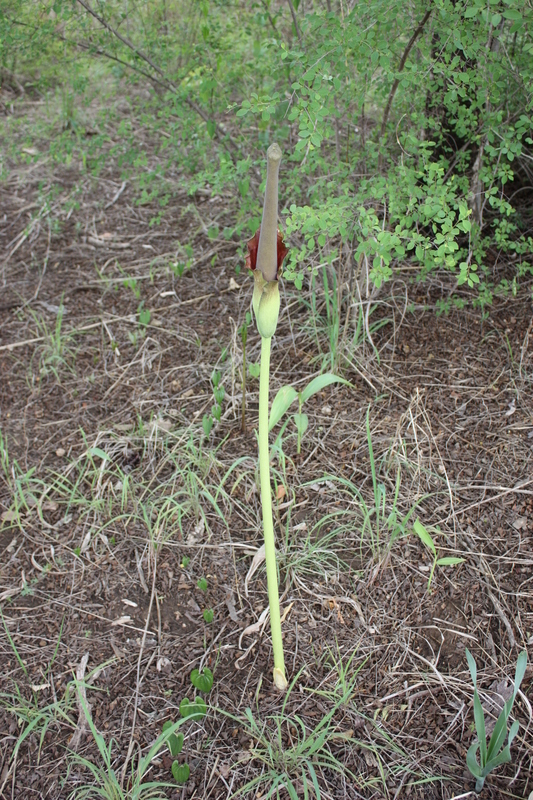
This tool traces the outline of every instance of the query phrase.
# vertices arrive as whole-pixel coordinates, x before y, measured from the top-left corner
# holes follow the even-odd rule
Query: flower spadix
[[[267,176],[262,221],[260,229],[248,243],[248,255],[245,265],[254,272],[254,290],[252,303],[259,333],[264,338],[271,338],[275,332],[279,315],[280,303],[278,277],[284,259],[288,251],[284,244],[282,235],[277,227],[278,205],[278,184],[281,150],[277,144],[272,144],[267,151]]]

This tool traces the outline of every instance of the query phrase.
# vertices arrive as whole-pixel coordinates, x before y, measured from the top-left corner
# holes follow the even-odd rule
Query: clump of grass
[[[515,719],[508,733],[507,723],[527,667],[527,655],[526,651],[521,652],[517,660],[513,692],[511,696],[505,703],[497,720],[488,745],[486,741],[486,732],[485,717],[477,689],[477,669],[475,660],[467,648],[466,655],[471,676],[474,687],[474,718],[477,736],[477,740],[470,746],[466,758],[467,767],[476,780],[475,792],[480,792],[483,788],[486,777],[500,765],[511,761],[510,748],[519,728],[519,722]],[[504,748],[504,743],[507,736],[508,740]],[[479,750],[479,762],[477,758]]]
[[[362,562],[371,564],[375,577],[383,565],[387,564],[394,545],[398,540],[413,534],[413,518],[419,506],[427,496],[420,497],[404,511],[405,499],[402,495],[402,473],[399,465],[393,482],[375,458],[370,425],[370,409],[366,416],[366,435],[370,467],[371,489],[365,492],[350,479],[335,475],[327,474],[317,480],[305,482],[304,486],[336,494],[336,505],[345,500],[344,506],[324,515],[314,526],[314,537],[323,536],[323,530],[331,540],[337,539],[346,543],[347,538],[351,543],[355,532],[359,541],[359,555]]]
[[[49,689],[52,669],[59,649],[63,627],[62,622],[54,651],[43,676],[45,680],[41,686],[36,686],[32,683],[25,663],[12,637],[4,615],[0,609],[0,616],[7,639],[24,677],[19,683],[12,679],[12,690],[0,692],[0,705],[9,713],[16,718],[20,731],[11,753],[12,768],[16,763],[17,757],[22,744],[32,735],[38,736],[38,759],[41,752],[47,731],[51,728],[57,729],[62,726],[72,730],[76,727],[74,694],[68,686],[62,697],[54,697],[52,702],[42,702],[40,692]]]
[[[389,779],[402,775],[404,781],[409,775],[413,775],[413,783],[428,781],[427,777],[420,777],[409,763],[408,756],[382,731],[372,721],[361,716],[354,708],[353,701],[360,668],[353,663],[353,656],[344,664],[340,653],[333,660],[336,683],[332,691],[303,687],[304,699],[297,699],[293,690],[302,677],[301,670],[290,683],[280,708],[263,718],[249,707],[239,716],[227,712],[217,711],[238,724],[252,741],[246,758],[259,765],[260,773],[245,783],[234,796],[250,797],[281,798],[286,793],[291,800],[314,798],[318,800],[329,797],[328,789],[332,786],[332,774],[336,774],[339,780],[352,783],[360,789],[386,793]],[[367,740],[354,736],[353,723],[354,714],[360,723],[363,718],[372,730],[372,736]],[[364,768],[356,774],[348,763],[356,750],[367,755],[361,759]],[[315,713],[319,697],[321,708],[326,702],[328,706],[319,720],[315,722]],[[306,704],[313,704],[313,722],[306,721]],[[377,767],[377,775],[368,774],[367,759]]]
[[[60,372],[65,368],[72,373],[76,372],[73,365],[76,355],[76,350],[72,347],[73,335],[69,333],[64,333],[63,324],[65,309],[62,299],[56,313],[55,325],[51,329],[42,317],[38,317],[35,312],[30,312],[42,341],[36,348],[33,358],[38,360],[38,372],[42,377],[52,373],[59,383],[60,381]]]
[[[167,797],[163,789],[175,788],[175,784],[159,781],[147,781],[146,778],[151,768],[152,762],[163,747],[167,746],[171,736],[175,735],[178,728],[186,722],[185,717],[166,727],[156,739],[144,756],[139,756],[136,767],[132,764],[127,781],[123,781],[115,769],[116,758],[113,747],[113,740],[106,744],[105,739],[96,728],[79,683],[75,682],[78,693],[78,702],[85,716],[87,724],[96,744],[100,760],[98,764],[76,753],[71,753],[69,757],[69,776],[75,768],[81,768],[87,771],[91,777],[90,782],[80,784],[69,794],[69,800],[83,800],[87,798],[105,800],[148,800]]]

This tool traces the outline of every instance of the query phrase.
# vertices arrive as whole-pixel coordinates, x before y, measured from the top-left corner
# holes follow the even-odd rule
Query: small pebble
[[[56,456],[58,457],[62,457],[64,456],[66,451],[62,448],[58,448],[56,451]]]

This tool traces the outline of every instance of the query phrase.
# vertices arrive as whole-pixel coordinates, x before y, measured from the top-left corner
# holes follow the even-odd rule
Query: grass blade
[[[482,768],[485,766],[487,759],[486,732],[484,714],[480,699],[476,688],[474,692],[474,717],[476,730],[479,741],[480,753],[480,763]]]

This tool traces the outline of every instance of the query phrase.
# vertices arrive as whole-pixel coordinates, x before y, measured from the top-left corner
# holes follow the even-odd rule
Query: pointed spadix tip
[[[277,143],[273,143],[267,150],[267,159],[272,162],[279,162],[282,157],[282,153],[281,149]]]

